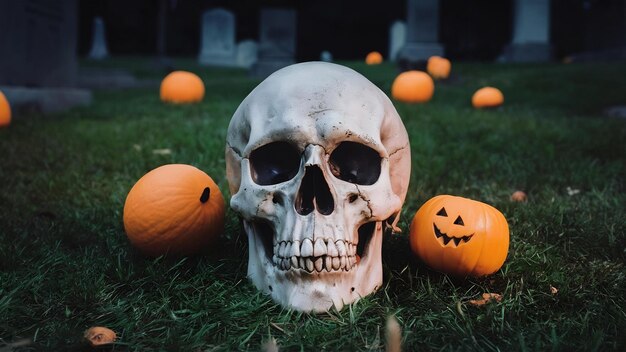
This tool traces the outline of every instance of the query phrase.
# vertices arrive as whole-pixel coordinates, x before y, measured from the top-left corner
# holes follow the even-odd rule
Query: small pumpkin
[[[116,333],[112,330],[108,328],[104,327],[97,326],[90,328],[84,332],[84,337],[87,342],[93,347],[110,344],[115,342],[117,338]]]
[[[375,51],[368,53],[365,59],[366,64],[369,65],[374,65],[381,64],[383,61],[383,56],[379,52]]]
[[[0,128],[3,127],[10,125],[11,121],[11,109],[7,99],[6,98],[4,94],[0,91]]]
[[[429,101],[432,97],[434,93],[434,83],[431,77],[423,71],[410,70],[402,73],[397,76],[392,84],[391,91],[393,98],[400,101],[410,103],[421,103]]]
[[[410,229],[410,244],[413,251],[425,263],[437,271],[457,276],[471,276],[478,277],[492,274],[501,268],[507,256],[509,244],[509,230],[507,222],[503,214],[495,208],[487,204],[466,198],[449,195],[439,195],[428,200],[416,213],[412,221]]]
[[[223,232],[225,219],[225,205],[223,197],[218,187],[209,175],[192,166],[183,164],[170,164],[156,168],[140,178],[130,191],[125,202],[123,216],[124,227],[131,244],[148,256],[157,256],[166,254],[181,255],[195,254],[205,249]]]
[[[527,200],[527,196],[525,192],[518,190],[511,194],[510,199],[511,201],[516,202],[526,202]]]
[[[427,66],[427,72],[435,79],[446,79],[449,77],[451,69],[451,64],[449,60],[445,58],[438,56],[432,56],[428,59]]]
[[[193,103],[199,102],[203,99],[205,92],[205,88],[202,80],[196,74],[185,71],[174,71],[169,74],[162,80],[160,88],[160,97],[163,102],[178,104]]]
[[[504,101],[503,93],[498,89],[493,87],[483,87],[475,92],[472,98],[472,105],[476,108],[487,108],[496,107],[502,105]]]

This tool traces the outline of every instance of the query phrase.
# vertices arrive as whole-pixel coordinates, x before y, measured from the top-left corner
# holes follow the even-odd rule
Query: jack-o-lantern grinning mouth
[[[472,238],[474,234],[464,236],[459,238],[455,237],[451,237],[444,233],[440,231],[440,229],[435,225],[437,224],[433,223],[435,236],[440,242],[443,246],[445,246],[450,242],[452,241],[454,247],[456,247],[462,244],[466,243]]]
[[[262,243],[265,254],[269,262],[273,264],[275,268],[282,271],[299,270],[306,273],[317,274],[339,272],[353,270],[367,253],[369,245],[376,230],[376,222],[370,222],[363,225],[358,229],[359,239],[359,244],[345,240],[335,240],[324,238],[319,238],[314,241],[309,238],[305,238],[300,241],[283,241],[273,244],[274,232],[270,224],[264,221],[256,221],[250,223],[256,237]]]

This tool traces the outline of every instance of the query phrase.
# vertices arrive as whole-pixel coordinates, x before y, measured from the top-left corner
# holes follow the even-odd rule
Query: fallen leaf
[[[496,293],[483,293],[482,295],[482,299],[474,300],[470,300],[467,302],[471,305],[478,307],[482,306],[494,300],[499,303],[502,299],[502,297],[500,294]]]
[[[569,196],[572,196],[577,194],[581,192],[580,191],[579,189],[574,189],[568,186],[566,189],[567,192]]]
[[[92,346],[96,346],[108,344],[112,343],[117,339],[116,333],[112,330],[105,327],[92,327],[86,330],[84,334],[84,338],[89,341]]]
[[[387,319],[386,326],[386,352],[401,352],[402,329],[394,315],[390,315]]]
[[[279,350],[276,339],[272,337],[272,338],[264,343],[262,347],[264,348],[262,350],[266,352],[278,352]]]
[[[151,152],[154,154],[159,155],[170,155],[172,153],[171,149],[165,148],[163,149],[155,149]]]
[[[552,286],[550,286],[550,291],[552,295],[556,295],[558,293],[558,289],[556,287]]]

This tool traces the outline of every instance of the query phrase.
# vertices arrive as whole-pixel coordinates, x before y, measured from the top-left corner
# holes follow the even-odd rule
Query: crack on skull
[[[327,111],[331,111],[333,109],[320,109],[322,110],[318,110],[310,112],[307,116],[309,117],[313,117],[315,115],[321,114]]]
[[[389,158],[391,158],[394,154],[403,150],[409,147],[409,143],[406,143],[406,144],[393,151],[390,153],[389,154]]]
[[[373,210],[370,203],[371,201],[364,196],[361,192],[357,184],[354,185],[357,191],[357,193],[359,197],[360,198],[366,202],[366,205],[369,210],[370,214],[369,213],[369,218],[373,218],[374,217]]]

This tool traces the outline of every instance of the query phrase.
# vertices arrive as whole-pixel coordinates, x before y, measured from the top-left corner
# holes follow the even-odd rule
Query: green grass
[[[255,289],[246,277],[247,243],[235,213],[228,211],[225,233],[210,254],[182,259],[146,259],[130,247],[125,235],[121,218],[125,197],[135,181],[148,171],[167,162],[193,164],[211,175],[229,198],[223,153],[229,118],[246,94],[258,83],[239,70],[206,69],[195,66],[192,60],[179,60],[174,65],[200,73],[208,89],[203,103],[190,106],[170,106],[159,103],[157,89],[96,92],[94,105],[53,116],[21,116],[0,133],[0,351],[12,350],[2,344],[31,339],[21,350],[78,350],[84,329],[96,325],[114,328],[120,338],[114,350],[161,351],[259,350],[272,336],[284,350],[384,350],[384,324],[387,316],[394,313],[402,326],[404,350],[626,350],[626,120],[602,117],[604,107],[626,103],[626,64],[516,65],[456,64],[451,82],[438,84],[433,101],[422,105],[395,104],[409,132],[412,151],[412,177],[400,224],[403,234],[386,236],[383,247],[384,288],[344,310],[324,315],[309,315],[283,309]],[[499,272],[483,279],[456,279],[432,271],[413,256],[408,246],[408,229],[414,213],[428,198],[440,194],[456,194],[489,203],[501,210],[510,224],[511,242],[508,258]],[[498,86],[505,94],[506,104],[496,110],[474,110],[468,105],[473,91],[484,85]],[[396,70],[390,65],[368,67],[360,63],[346,62],[388,93]],[[107,63],[111,68],[120,64],[145,78],[164,75],[136,57]],[[486,292],[502,293],[502,302],[477,309],[466,303]],[[518,188],[529,193],[528,203],[511,203],[508,196]],[[156,155],[152,150],[170,148],[171,155]],[[569,196],[568,187],[581,192]],[[551,285],[559,289],[556,295],[550,293]]]

